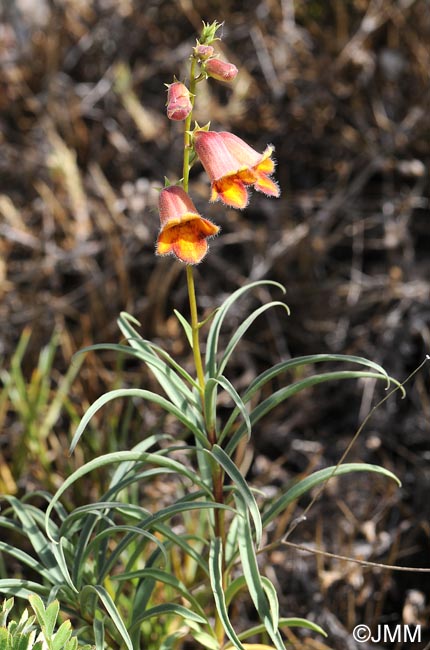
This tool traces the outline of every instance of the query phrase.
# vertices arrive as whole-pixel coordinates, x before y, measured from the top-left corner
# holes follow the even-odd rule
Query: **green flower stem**
[[[203,415],[205,410],[204,402],[205,380],[199,337],[200,326],[198,315],[193,270],[192,265],[186,265],[186,271],[190,310],[192,334],[192,344],[194,360],[202,405]],[[184,190],[188,192],[189,184],[190,156],[192,149],[191,123],[193,110],[185,120],[184,133],[183,178],[182,182]],[[224,472],[220,466],[214,465],[212,476],[214,500],[219,503],[224,503]],[[216,509],[214,515],[215,535],[221,539],[222,546],[224,551],[226,542],[225,515],[223,509]],[[195,56],[191,56],[189,89],[191,97],[191,103],[194,109],[196,89],[197,84],[201,77],[196,77],[196,68],[197,62]],[[222,621],[217,610],[215,608],[215,633],[221,648],[224,644],[225,636]],[[217,442],[215,429],[207,431],[208,439],[212,446]],[[224,565],[222,569],[224,589],[227,587],[225,565],[223,560]]]
[[[193,270],[191,265],[186,266],[187,281],[190,309],[191,320],[193,352],[195,365],[202,403],[204,406],[204,400],[205,380],[200,348],[199,333],[200,328],[198,319]]]
[[[189,182],[190,160],[190,154],[192,150],[191,136],[190,132],[191,128],[192,116],[193,111],[192,109],[185,121],[184,130],[184,146],[183,169],[183,187],[186,192],[188,192]],[[196,72],[196,64],[197,64],[195,56],[191,56],[190,77],[190,86],[189,88],[191,105],[194,108],[195,97],[197,81]]]
[[[205,381],[199,341],[199,332],[200,328],[198,318],[195,290],[193,271],[192,266],[187,265],[186,269],[191,319],[192,334],[193,352],[202,405],[204,405],[204,397]],[[190,156],[192,149],[191,137],[190,133],[192,117],[192,110],[186,119],[184,127],[184,145],[183,168],[183,188],[187,193],[189,186]],[[196,74],[196,58],[192,55],[190,70],[190,85],[189,89],[191,97],[191,103],[194,109],[195,94],[197,81]]]

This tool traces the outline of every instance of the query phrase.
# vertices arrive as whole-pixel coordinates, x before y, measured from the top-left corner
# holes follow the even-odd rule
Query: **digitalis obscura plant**
[[[71,443],[72,452],[94,414],[106,404],[117,397],[152,403],[177,420],[183,433],[178,439],[161,432],[146,434],[132,450],[116,451],[93,459],[68,477],[53,497],[44,493],[36,495],[47,507],[32,505],[32,494],[21,500],[6,495],[8,506],[1,515],[0,525],[31,541],[33,553],[0,541],[0,551],[31,567],[32,580],[0,579],[0,591],[26,598],[36,592],[48,602],[58,599],[63,611],[73,616],[79,641],[94,643],[97,649],[180,649],[185,642],[210,650],[265,650],[269,647],[284,650],[283,628],[296,625],[324,635],[317,624],[280,612],[277,591],[256,557],[281,540],[270,539],[271,523],[304,494],[332,477],[351,472],[371,471],[396,479],[387,469],[365,464],[342,464],[320,470],[286,488],[284,492],[268,500],[254,490],[235,462],[237,448],[252,436],[255,424],[283,401],[305,388],[327,381],[367,377],[394,382],[378,364],[356,356],[316,355],[284,360],[258,375],[240,395],[227,375],[230,358],[251,324],[266,311],[275,307],[289,312],[283,301],[274,300],[257,308],[242,321],[223,350],[219,348],[220,333],[229,311],[243,295],[262,285],[282,293],[285,289],[268,279],[241,287],[215,308],[208,320],[200,322],[195,291],[193,265],[201,263],[208,251],[208,240],[219,233],[219,227],[198,211],[189,192],[190,167],[200,161],[208,176],[208,199],[241,210],[248,205],[252,189],[274,199],[280,196],[271,144],[261,153],[233,133],[193,124],[193,110],[199,87],[208,77],[232,84],[238,70],[218,57],[216,49],[218,23],[205,25],[190,56],[189,78],[168,85],[167,116],[176,123],[183,120],[184,164],[175,184],[171,179],[159,193],[160,229],[156,245],[157,255],[173,255],[184,264],[190,307],[190,320],[175,311],[191,347],[196,370],[191,374],[161,347],[141,336],[136,319],[124,312],[118,320],[124,343],[91,346],[91,350],[111,350],[134,357],[152,372],[160,387],[160,394],[141,387],[115,389],[101,396],[83,417]],[[63,494],[85,475],[105,466],[112,466],[110,485],[98,499],[69,513],[59,501]],[[149,512],[142,497],[142,487],[168,475],[176,477],[176,498]],[[254,605],[259,622],[244,629],[242,621],[235,620],[235,603],[245,599]],[[347,364],[357,368],[313,373],[315,365],[326,362]],[[289,371],[308,365],[311,370],[289,383],[283,379]],[[218,411],[219,394],[232,403],[228,418]],[[282,386],[275,392],[261,391],[275,378]]]

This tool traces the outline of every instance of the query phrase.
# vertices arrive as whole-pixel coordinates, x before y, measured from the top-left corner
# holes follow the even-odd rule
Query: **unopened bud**
[[[214,55],[214,49],[211,45],[206,45],[198,44],[194,49],[195,54],[202,60],[206,60]]]
[[[226,82],[230,82],[234,80],[238,73],[237,67],[233,64],[214,58],[207,61],[204,68],[207,74],[211,77],[217,80]]]
[[[174,82],[168,86],[167,107],[167,115],[169,119],[177,121],[185,120],[191,112],[193,108],[188,88],[182,82]]]
[[[223,23],[219,23],[215,21],[211,24],[207,23],[207,24],[203,22],[203,28],[201,34],[199,38],[199,42],[203,44],[209,44],[216,40],[220,40],[216,35],[218,30],[223,27]]]

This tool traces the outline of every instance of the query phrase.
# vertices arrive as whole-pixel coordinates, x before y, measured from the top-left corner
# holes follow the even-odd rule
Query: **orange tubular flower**
[[[195,150],[211,182],[212,192],[210,201],[222,200],[225,204],[235,208],[244,209],[248,203],[249,198],[246,186],[255,183],[256,175],[248,164],[242,164],[232,154],[227,147],[221,134],[211,131],[197,130],[194,134],[194,140]]]
[[[207,238],[214,236],[219,232],[219,227],[199,215],[191,199],[181,186],[169,186],[162,190],[159,197],[159,210],[161,229],[157,241],[156,251],[158,255],[167,255],[173,253],[180,260],[188,264],[197,264],[204,258],[208,249]]]
[[[232,156],[237,160],[239,164],[245,166],[254,173],[255,179],[252,184],[256,190],[272,197],[278,198],[280,195],[280,190],[278,184],[269,177],[274,172],[275,164],[271,157],[274,149],[270,144],[261,155],[240,138],[233,134],[228,132],[221,132],[220,135],[226,147]]]

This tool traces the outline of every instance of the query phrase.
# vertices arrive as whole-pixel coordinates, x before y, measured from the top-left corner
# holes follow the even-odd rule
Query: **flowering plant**
[[[175,80],[168,86],[167,117],[184,123],[184,148],[182,178],[175,184],[166,183],[159,196],[160,229],[156,246],[157,255],[173,255],[185,265],[191,320],[176,312],[193,353],[194,371],[190,373],[161,347],[141,336],[135,317],[122,312],[118,322],[125,343],[96,345],[86,350],[111,350],[134,357],[152,372],[164,394],[141,388],[119,388],[102,395],[83,416],[70,446],[73,452],[92,417],[109,401],[122,397],[152,403],[179,423],[182,433],[176,437],[158,431],[148,433],[132,450],[116,451],[90,460],[67,478],[54,496],[37,495],[48,503],[44,514],[26,498],[23,502],[10,496],[0,524],[30,539],[34,554],[0,542],[0,548],[31,568],[38,580],[0,580],[1,591],[23,597],[38,593],[50,602],[57,597],[63,610],[74,615],[80,640],[94,642],[97,649],[178,648],[191,638],[199,647],[222,650],[234,647],[241,650],[285,649],[282,630],[292,625],[325,634],[315,622],[281,615],[275,586],[261,568],[257,557],[269,547],[283,543],[283,539],[271,539],[271,525],[278,516],[314,487],[323,485],[332,477],[351,472],[373,471],[395,480],[394,474],[381,467],[358,463],[343,463],[316,471],[270,499],[256,492],[247,480],[237,460],[238,449],[251,437],[255,423],[286,399],[304,389],[331,380],[369,377],[395,383],[378,364],[357,356],[316,355],[284,360],[254,378],[241,396],[228,377],[228,365],[234,351],[254,321],[267,310],[278,307],[289,313],[284,301],[274,300],[257,308],[241,322],[223,350],[219,345],[221,330],[229,311],[243,295],[262,285],[284,293],[280,284],[269,280],[244,285],[227,298],[206,320],[199,320],[193,269],[207,255],[209,239],[219,233],[219,227],[199,213],[189,193],[189,169],[200,159],[211,184],[210,199],[241,210],[248,204],[251,188],[275,199],[281,192],[273,177],[275,166],[271,144],[261,154],[234,134],[191,124],[198,85],[209,77],[231,84],[238,69],[216,57],[215,46],[219,24],[205,25],[191,55],[188,83]],[[114,466],[107,489],[95,500],[68,513],[59,500],[67,490],[86,475],[105,466]],[[151,512],[146,506],[141,492],[152,480],[174,476],[177,496]],[[244,597],[253,603],[259,622],[238,628],[233,606]],[[263,390],[274,379],[308,365],[312,372],[262,398]],[[326,362],[346,363],[355,368],[314,374],[314,365]],[[218,408],[220,394],[231,401],[231,412],[225,418]],[[200,338],[206,326],[207,330],[204,345]]]

